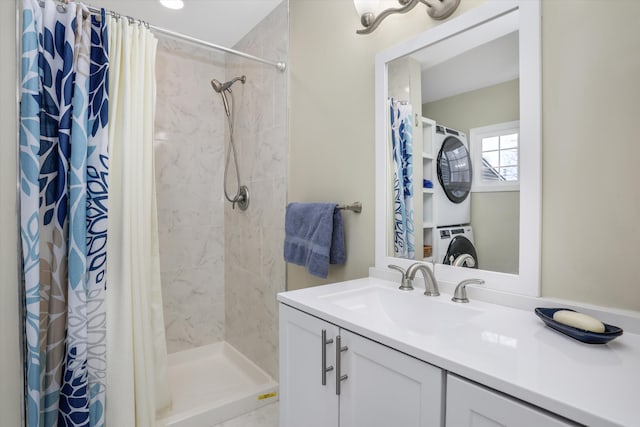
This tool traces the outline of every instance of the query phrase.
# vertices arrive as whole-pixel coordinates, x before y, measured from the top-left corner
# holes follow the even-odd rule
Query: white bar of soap
[[[605,327],[603,323],[597,319],[582,313],[575,312],[567,310],[558,310],[553,315],[553,319],[557,322],[570,326],[584,330],[598,333],[602,333],[605,331]]]

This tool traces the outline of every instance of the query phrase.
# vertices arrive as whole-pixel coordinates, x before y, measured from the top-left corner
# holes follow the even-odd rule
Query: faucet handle
[[[396,270],[400,272],[402,276],[401,280],[401,284],[399,288],[401,290],[412,290],[414,289],[412,285],[412,280],[407,278],[405,270],[399,266],[395,265],[388,265],[388,268]]]
[[[457,286],[454,292],[454,296],[452,297],[452,301],[460,303],[468,303],[469,301],[466,291],[466,285],[477,284],[481,285],[485,283],[485,281],[481,279],[468,279],[460,282]]]

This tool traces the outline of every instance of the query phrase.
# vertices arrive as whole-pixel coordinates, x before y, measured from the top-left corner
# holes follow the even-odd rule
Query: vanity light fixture
[[[170,9],[177,10],[184,8],[184,4],[183,0],[159,0],[160,3],[165,7]]]
[[[381,21],[391,14],[400,13],[405,13],[411,10],[419,3],[425,4],[428,8],[427,12],[430,17],[436,20],[442,20],[447,18],[455,11],[461,0],[397,0],[400,6],[396,8],[390,8],[379,11],[382,1],[380,0],[354,0],[354,5],[361,18],[361,23],[364,28],[357,30],[357,34],[368,34],[372,32],[377,28]]]

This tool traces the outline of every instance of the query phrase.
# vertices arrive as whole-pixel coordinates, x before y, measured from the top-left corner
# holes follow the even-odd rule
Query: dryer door
[[[462,255],[467,254],[473,257],[475,264],[471,267],[477,269],[479,264],[476,251],[474,246],[469,239],[463,236],[455,236],[451,241],[448,248],[443,260],[443,264],[451,265],[458,257]]]
[[[470,154],[464,144],[457,137],[449,136],[444,140],[437,159],[437,177],[448,199],[452,202],[458,204],[464,201],[468,196],[470,191],[472,179],[472,171]]]

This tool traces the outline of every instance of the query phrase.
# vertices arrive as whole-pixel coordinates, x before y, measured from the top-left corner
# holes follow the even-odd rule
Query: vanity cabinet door
[[[340,409],[340,427],[388,427],[392,426],[413,427],[440,427],[442,416],[442,387],[444,379],[444,371],[431,365],[385,346],[345,330],[340,329],[341,345],[349,348],[342,353],[341,373],[348,378],[341,382]]]
[[[280,357],[280,427],[338,427],[338,398],[335,387],[335,369],[326,373],[326,385],[322,385],[322,330],[326,331],[327,340],[333,339],[333,343],[326,344],[326,367],[335,366],[335,338],[338,334],[338,328],[334,325],[280,303],[279,315]]]
[[[446,413],[446,427],[464,427],[468,426],[481,427],[555,427],[578,426],[542,410],[479,385],[449,374],[447,378]]]

